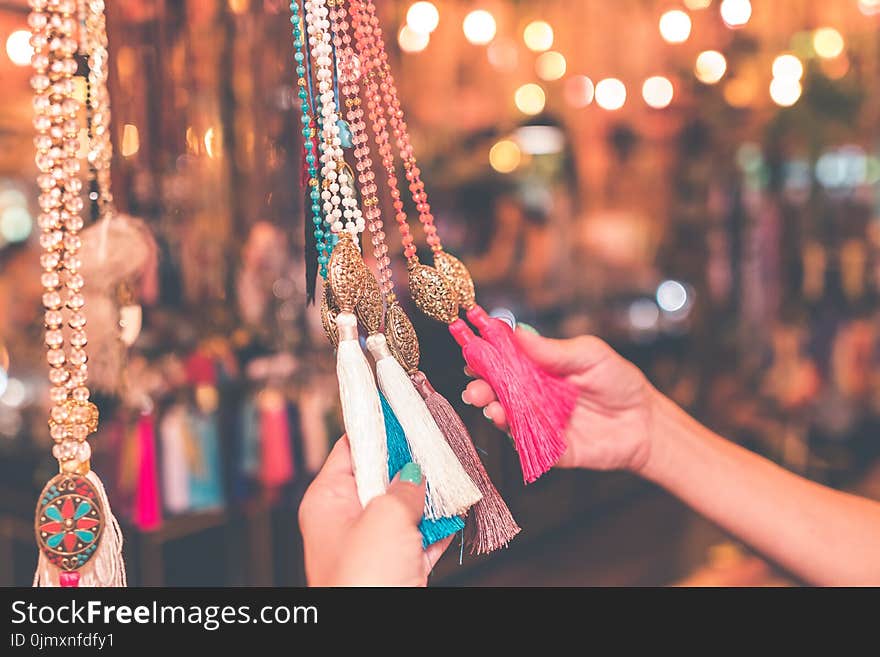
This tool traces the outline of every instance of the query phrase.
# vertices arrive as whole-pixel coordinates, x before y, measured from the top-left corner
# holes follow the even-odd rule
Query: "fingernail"
[[[399,480],[417,485],[421,484],[422,478],[422,472],[420,467],[417,463],[409,462],[404,465],[400,471]]]
[[[532,326],[526,323],[520,322],[517,325],[518,328],[522,328],[525,331],[536,335],[540,335],[538,331]]]
[[[463,403],[470,405],[471,403],[467,395],[467,390],[464,390],[461,394],[461,399]]]
[[[488,412],[487,407],[485,407],[481,410],[483,415],[487,420],[492,421],[492,419]]]

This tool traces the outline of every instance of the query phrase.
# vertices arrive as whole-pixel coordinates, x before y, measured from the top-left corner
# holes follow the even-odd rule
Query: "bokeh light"
[[[598,82],[595,91],[595,99],[597,104],[602,108],[609,111],[619,110],[625,104],[626,98],[626,88],[623,82],[615,78],[607,78]]]
[[[774,78],[797,81],[802,78],[804,70],[802,62],[795,56],[791,54],[783,54],[776,57],[772,66],[772,71]]]
[[[567,79],[564,86],[564,94],[566,102],[570,105],[576,108],[582,108],[588,106],[593,100],[595,88],[593,82],[588,76],[582,75],[575,75]]]
[[[137,153],[139,149],[139,133],[137,127],[132,124],[125,124],[123,128],[123,133],[121,149],[121,154],[125,157],[131,157]]]
[[[513,140],[505,139],[494,144],[491,148],[489,154],[489,161],[492,168],[500,173],[509,173],[515,170],[519,165],[522,159],[520,148]]]
[[[688,300],[687,290],[683,284],[674,280],[664,280],[658,287],[656,293],[656,299],[657,303],[661,309],[667,312],[674,313],[684,308]]]
[[[669,43],[682,43],[687,40],[691,33],[692,23],[690,17],[686,12],[679,10],[671,10],[664,13],[661,17],[659,23],[659,28],[662,38]]]
[[[788,107],[794,105],[800,97],[802,92],[802,88],[799,80],[791,78],[777,77],[772,80],[770,87],[770,95],[773,102],[782,107]]]
[[[516,90],[514,98],[517,108],[522,112],[529,115],[534,115],[539,113],[544,109],[546,98],[543,88],[539,85],[534,83],[527,83]]]
[[[745,25],[751,17],[752,11],[752,7],[749,0],[723,0],[720,6],[720,11],[722,18],[726,25],[733,28]]]
[[[858,5],[860,10],[863,14],[868,16],[880,14],[880,0],[859,0]]]
[[[816,53],[820,58],[827,59],[832,59],[837,57],[844,51],[844,40],[841,34],[836,29],[829,27],[824,27],[816,30],[813,34],[813,47]]]
[[[558,80],[564,76],[566,71],[566,62],[565,58],[561,53],[554,51],[549,51],[540,55],[536,61],[536,72],[538,77],[546,81]]]
[[[21,242],[27,239],[31,233],[33,222],[30,214],[26,207],[15,205],[4,209],[0,215],[0,235],[7,242],[12,243]]]
[[[661,109],[666,107],[671,103],[674,93],[673,84],[668,78],[661,76],[653,76],[645,80],[642,87],[642,94],[646,104],[655,109]]]
[[[720,81],[727,69],[727,64],[726,59],[722,53],[714,50],[708,50],[700,53],[697,58],[695,64],[695,74],[698,80],[706,84],[714,84]]]
[[[7,39],[6,44],[6,52],[12,62],[18,66],[25,66],[29,65],[33,54],[33,49],[30,44],[31,33],[26,30],[16,30],[11,33]]]
[[[694,10],[707,9],[711,4],[712,0],[684,0],[684,5],[689,9]]]
[[[490,43],[495,36],[497,29],[496,22],[493,16],[490,12],[483,10],[474,10],[467,14],[463,22],[463,29],[466,39],[471,43],[477,45],[484,45]]]
[[[523,33],[523,38],[526,45],[531,51],[540,52],[548,50],[553,46],[554,35],[552,27],[546,21],[533,21],[526,26]]]
[[[398,35],[398,42],[400,47],[403,51],[412,53],[421,51],[425,49],[429,43],[430,39],[429,34],[415,31],[405,24],[401,29]]]
[[[414,31],[426,34],[432,33],[437,27],[439,23],[439,12],[433,3],[425,1],[419,1],[410,6],[406,15],[406,24]]]
[[[755,100],[759,86],[755,78],[747,77],[738,77],[728,81],[724,86],[723,93],[726,102],[733,107],[740,108],[748,107]]]
[[[492,41],[487,48],[487,57],[491,65],[497,69],[504,72],[514,72],[518,66],[519,58],[518,50],[516,45],[510,38],[499,38]]]

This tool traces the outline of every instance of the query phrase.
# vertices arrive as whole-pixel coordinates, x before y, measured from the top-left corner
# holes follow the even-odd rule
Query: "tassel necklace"
[[[520,530],[503,500],[483,467],[464,424],[447,400],[433,388],[424,373],[419,370],[420,348],[415,330],[396,298],[379,204],[372,161],[365,131],[364,113],[358,93],[361,74],[358,60],[353,53],[344,6],[337,0],[335,9],[330,9],[337,49],[342,49],[340,76],[347,109],[348,124],[351,128],[361,191],[378,270],[378,288],[375,292],[385,299],[385,326],[390,350],[409,376],[412,386],[417,390],[436,425],[482,496],[474,507],[473,521],[468,524],[468,541],[473,552],[483,554],[506,546]],[[370,121],[378,136],[385,129],[376,121],[375,104],[368,101]],[[385,149],[379,148],[385,166],[393,168],[393,163]],[[364,91],[370,99],[375,93],[368,78]],[[388,146],[386,133],[383,146]]]
[[[310,187],[311,211],[315,247],[318,252],[316,270],[326,279],[328,256],[334,243],[333,234],[328,237],[324,230],[318,191],[318,174],[316,166],[315,146],[311,138],[305,138],[303,146],[303,163],[304,179]],[[298,1],[294,0],[291,5],[296,65],[303,126],[312,128],[315,124],[311,116],[315,114],[309,102],[312,96],[307,90],[311,90],[310,77],[307,72],[310,62],[303,50]],[[388,454],[388,477],[392,477],[412,458],[401,426],[384,396],[379,393],[386,435],[386,443]],[[459,516],[432,518],[423,517],[419,525],[424,548],[463,529],[465,523]],[[338,341],[337,330],[335,326],[335,314],[330,311],[330,286],[325,283],[321,314],[325,330],[331,343],[335,347]],[[348,148],[352,146],[346,124],[339,122],[341,145]],[[334,31],[334,51],[339,48],[338,31]],[[307,252],[306,258],[315,261]],[[314,272],[310,277],[309,285],[314,277]]]
[[[83,45],[92,49],[89,66],[102,67],[106,61],[106,36],[95,36],[95,30],[104,34],[103,2],[96,0],[87,3],[70,0],[31,0],[29,23],[32,32],[34,101],[38,176],[42,254],[41,259],[47,360],[50,366],[50,434],[54,442],[52,454],[59,462],[59,473],[47,483],[38,499],[35,518],[35,533],[40,552],[34,586],[125,586],[126,580],[121,551],[122,536],[99,477],[90,469],[91,448],[86,438],[98,428],[98,409],[89,399],[83,285],[78,253],[81,243],[79,232],[83,226],[79,150],[80,104],[76,99],[73,77],[76,72],[77,33],[84,29]],[[89,155],[94,160],[106,157],[93,140]],[[95,96],[99,103],[107,103],[106,94]],[[70,331],[64,331],[65,314]],[[104,79],[102,73],[93,79],[99,82]],[[96,105],[96,112],[110,109]]]
[[[321,153],[324,213],[330,222],[330,230],[340,237],[331,254],[328,269],[331,298],[340,311],[334,316],[339,338],[337,350],[338,363],[348,362],[349,367],[337,367],[341,392],[346,386],[346,377],[356,356],[371,375],[358,343],[356,310],[369,332],[367,345],[375,360],[379,386],[404,430],[413,459],[420,465],[428,483],[424,515],[431,519],[462,515],[481,498],[479,491],[458,462],[402,368],[391,353],[384,335],[380,332],[383,310],[378,285],[362,259],[356,237],[365,228],[365,221],[354,194],[354,178],[343,159],[338,112],[331,83],[332,78],[329,10],[325,0],[312,0],[305,4],[310,43],[316,66],[322,123]],[[343,410],[359,394],[367,394],[365,386],[349,390],[343,397]],[[351,344],[346,362],[342,360],[344,339]],[[371,396],[380,404],[374,387]]]
[[[469,368],[492,387],[505,411],[519,458],[525,483],[531,483],[552,467],[566,449],[564,433],[577,397],[577,390],[565,380],[542,371],[519,347],[511,328],[503,321],[490,317],[476,302],[473,282],[463,263],[443,249],[419,169],[417,165],[385,49],[382,33],[372,0],[352,0],[352,11],[358,51],[367,78],[373,80],[378,88],[367,99],[376,106],[377,117],[373,125],[390,126],[426,239],[433,252],[434,267],[420,263],[418,259],[392,164],[388,169],[387,183],[393,200],[405,255],[408,262],[410,292],[418,308],[427,315],[448,325],[451,333],[460,346]],[[460,307],[465,310],[467,318],[481,333],[479,338],[459,316]]]

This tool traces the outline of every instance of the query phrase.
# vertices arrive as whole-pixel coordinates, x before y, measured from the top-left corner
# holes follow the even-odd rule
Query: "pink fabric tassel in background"
[[[261,454],[259,479],[267,489],[275,489],[290,482],[294,475],[294,466],[289,423],[285,398],[280,392],[269,389],[262,392],[259,399],[260,417],[260,436]]]
[[[137,527],[143,531],[149,531],[157,529],[161,523],[161,517],[156,457],[154,418],[152,414],[142,414],[138,421],[139,460],[138,477],[135,499],[135,512],[134,521]]]

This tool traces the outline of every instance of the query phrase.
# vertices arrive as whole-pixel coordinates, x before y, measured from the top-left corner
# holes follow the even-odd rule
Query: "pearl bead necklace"
[[[40,213],[38,223],[41,229],[40,244],[44,251],[40,259],[44,294],[47,358],[50,368],[50,434],[54,441],[53,454],[60,462],[63,471],[72,472],[87,469],[91,450],[85,438],[97,428],[97,409],[89,400],[87,360],[83,288],[83,277],[79,272],[81,262],[77,254],[81,246],[79,231],[83,227],[81,190],[82,184],[78,176],[79,122],[77,118],[80,106],[75,97],[73,76],[78,68],[74,56],[78,47],[75,35],[77,27],[75,0],[31,0],[32,12],[29,17],[34,73],[31,82],[34,92],[36,164],[40,172],[38,177]],[[64,306],[68,309],[69,349],[65,351]]]
[[[350,233],[357,244],[357,235],[365,229],[365,220],[354,196],[353,181],[345,168],[338,116],[333,87],[332,52],[329,15],[325,0],[305,0],[306,18],[309,41],[316,66],[315,76],[317,81],[320,102],[322,139],[320,145],[321,177],[324,187],[321,194],[325,216],[330,223],[330,229],[335,234]]]

